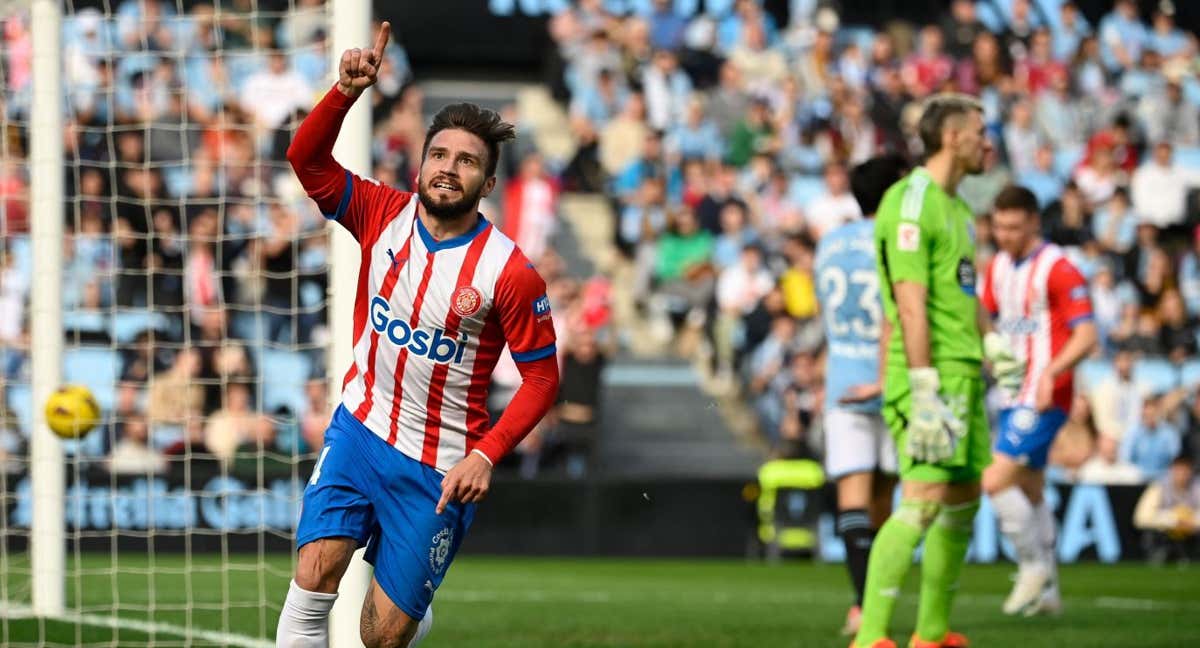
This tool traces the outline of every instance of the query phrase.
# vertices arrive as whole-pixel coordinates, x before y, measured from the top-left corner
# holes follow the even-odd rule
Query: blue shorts
[[[1046,466],[1049,450],[1059,430],[1068,418],[1062,409],[1054,408],[1042,412],[1026,407],[1017,407],[1003,410],[999,414],[997,435],[994,446],[995,451],[1012,457],[1019,463],[1033,469],[1042,469]]]
[[[388,597],[412,619],[422,620],[474,517],[474,504],[450,503],[440,517],[434,512],[441,495],[442,473],[401,453],[366,428],[343,407],[339,406],[324,437],[324,446],[305,489],[296,540],[298,548],[314,540],[329,537],[350,537],[367,546],[366,560],[375,566],[374,577]]]

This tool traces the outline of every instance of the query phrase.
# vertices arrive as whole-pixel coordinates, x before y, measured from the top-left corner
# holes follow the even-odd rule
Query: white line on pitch
[[[241,648],[272,648],[276,642],[247,636],[210,630],[197,629],[166,623],[91,614],[69,612],[45,617],[52,620],[83,625],[123,630],[131,630],[148,634],[165,634],[179,636],[191,640],[196,640]],[[37,617],[29,606],[0,601],[0,616],[14,619],[31,618]]]
[[[564,592],[540,590],[504,591],[447,589],[438,593],[434,600],[467,603],[495,602],[543,603],[552,601],[591,604],[642,602],[661,600],[727,603],[739,596],[726,592],[685,593],[644,591],[640,592],[580,591]],[[1065,603],[1099,608],[1152,611],[1200,611],[1200,605],[1187,603],[1123,597],[1065,597]],[[751,594],[741,598],[750,603],[782,605],[828,601],[828,596],[822,592],[800,590],[792,593],[765,594],[761,593]],[[996,595],[959,595],[957,601],[971,606],[998,607],[1003,597]]]

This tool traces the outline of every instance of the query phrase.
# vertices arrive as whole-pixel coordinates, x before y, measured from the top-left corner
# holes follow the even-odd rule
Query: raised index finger
[[[377,62],[382,61],[383,54],[389,40],[390,34],[390,22],[384,21],[381,25],[373,51]]]

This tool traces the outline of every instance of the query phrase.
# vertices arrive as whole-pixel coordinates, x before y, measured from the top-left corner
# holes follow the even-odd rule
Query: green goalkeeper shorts
[[[911,404],[911,393],[908,387],[907,371],[888,371],[884,396],[883,417],[895,441],[899,457],[900,477],[903,481],[934,483],[954,483],[978,481],[984,469],[991,461],[991,441],[985,401],[986,387],[982,376],[963,376],[939,372],[942,396],[963,419],[967,426],[966,435],[957,442],[953,457],[937,463],[917,462],[907,454],[907,426]]]

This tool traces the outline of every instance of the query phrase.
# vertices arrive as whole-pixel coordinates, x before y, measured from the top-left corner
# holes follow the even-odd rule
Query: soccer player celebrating
[[[878,533],[871,549],[860,630],[851,646],[877,648],[896,646],[886,635],[898,594],[918,543],[925,537],[917,625],[910,646],[921,648],[967,646],[966,637],[948,630],[948,618],[979,502],[981,473],[990,460],[990,440],[984,401],[981,328],[985,324],[975,291],[973,224],[971,211],[955,192],[963,176],[981,171],[988,148],[981,106],[974,100],[960,95],[936,95],[927,101],[917,126],[927,161],[886,192],[877,214],[875,238],[883,304],[893,330],[887,341],[883,403],[883,416],[898,445],[902,500]]]
[[[545,415],[556,396],[558,380],[554,333],[544,282],[518,248],[477,212],[480,199],[493,191],[500,144],[514,137],[514,129],[492,112],[467,103],[444,107],[434,118],[425,139],[416,196],[356,176],[336,163],[331,151],[345,115],[357,97],[375,82],[391,27],[384,22],[373,48],[346,50],[339,64],[339,80],[301,125],[287,155],[304,188],[325,214],[347,229],[360,244],[361,259],[354,316],[354,355],[344,383],[341,405],[334,414],[306,491],[297,531],[298,561],[277,629],[277,645],[292,647],[328,646],[327,617],[354,549],[366,544],[366,558],[377,567],[362,608],[361,637],[366,646],[410,646],[427,633],[432,622],[430,603],[472,520],[475,504],[488,493],[492,467]],[[502,417],[490,427],[486,404],[490,375],[506,342],[524,380]]]
[[[874,255],[873,217],[885,191],[905,174],[908,168],[902,157],[894,155],[874,158],[852,169],[850,186],[866,218],[839,226],[822,237],[816,252],[817,289],[827,341],[825,443],[825,466],[827,477],[836,481],[838,502],[837,529],[845,545],[847,565],[857,598],[848,613],[843,633],[851,636],[858,630],[870,547],[874,535],[890,512],[896,472],[896,449],[880,415],[880,336],[886,328],[879,299],[879,282]]]
[[[999,517],[1001,530],[1016,549],[1019,567],[1018,578],[1002,609],[1007,614],[1058,613],[1062,607],[1056,580],[1054,516],[1043,499],[1044,473],[1049,449],[1071,406],[1073,368],[1096,346],[1097,334],[1085,279],[1058,246],[1041,240],[1037,198],[1025,187],[1008,186],[996,196],[992,218],[992,233],[999,251],[983,275],[981,302],[994,319],[996,332],[986,335],[984,349],[1005,399],[999,418],[992,463],[983,473],[983,485]]]

